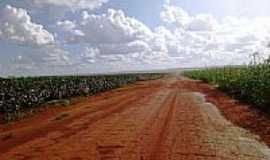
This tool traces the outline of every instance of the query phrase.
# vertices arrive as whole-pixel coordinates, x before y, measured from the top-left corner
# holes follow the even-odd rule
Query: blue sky
[[[229,16],[247,17],[249,18],[261,16],[270,16],[270,0],[171,0],[171,4],[178,6],[184,9],[192,15],[194,15],[202,13],[206,13],[214,15],[218,20],[222,20],[224,17]],[[164,0],[136,0],[132,1],[124,0],[111,0],[110,2],[104,5],[102,9],[111,8],[121,9],[125,11],[125,13],[129,16],[135,17],[150,26],[155,27],[161,24],[162,22],[160,19],[160,13],[164,4]]]
[[[219,20],[227,16],[238,16],[249,17],[266,16],[270,16],[270,2],[267,0],[224,0],[220,1],[216,0],[171,0],[171,4],[178,6],[184,9],[188,12],[193,15],[201,13],[208,13],[213,15]],[[160,25],[161,21],[159,15],[161,11],[164,4],[164,0],[136,0],[132,1],[124,0],[111,0],[105,4],[99,9],[92,12],[100,13],[108,8],[121,9],[129,16],[135,17],[150,26],[154,27]],[[1,0],[0,3],[1,8],[7,4],[15,4],[19,7],[26,7],[24,0]]]
[[[114,8],[123,10],[128,16],[135,17],[148,25],[152,27],[156,27],[156,26],[160,25],[161,22],[160,17],[160,13],[162,9],[164,2],[163,0],[134,0],[130,1],[124,0],[111,0],[108,4],[104,5],[103,9],[104,8]]]
[[[191,13],[195,14],[202,13],[207,13],[215,15],[216,17],[220,19],[226,16],[246,16],[250,17],[263,16],[269,16],[270,14],[269,10],[270,8],[270,2],[267,0],[214,0],[172,0],[172,4],[173,3],[182,7]]]
[[[270,43],[270,1],[266,0],[190,0],[140,0],[66,0],[0,0],[0,76],[13,75],[24,75],[90,73],[117,72],[132,70],[144,70],[183,67],[193,67],[249,63],[251,55],[255,52],[259,52],[262,59],[269,57],[270,51],[266,46]]]

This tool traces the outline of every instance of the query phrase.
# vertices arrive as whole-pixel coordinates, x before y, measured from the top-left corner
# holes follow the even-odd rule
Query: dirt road
[[[5,125],[0,126],[0,160],[63,160],[61,159],[73,160],[186,160],[270,160],[270,151],[267,146],[260,142],[258,137],[245,130],[234,125],[222,116],[216,106],[205,101],[204,95],[187,90],[183,85],[179,77],[173,76],[159,80],[143,82],[82,100],[67,108],[47,112],[15,124]]]

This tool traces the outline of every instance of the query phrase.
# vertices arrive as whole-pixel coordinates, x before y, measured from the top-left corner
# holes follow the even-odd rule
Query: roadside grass
[[[270,114],[270,65],[268,62],[264,62],[264,63],[248,65],[246,66],[234,67],[214,68],[197,70],[189,71],[185,72],[184,75],[190,78],[200,80],[204,82],[216,85],[219,89],[238,99],[249,103],[261,109]]]

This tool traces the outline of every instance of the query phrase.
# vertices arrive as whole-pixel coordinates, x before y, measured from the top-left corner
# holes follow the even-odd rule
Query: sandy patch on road
[[[229,121],[223,116],[215,105],[206,101],[205,95],[201,93],[197,92],[184,93],[195,98],[196,100],[202,112],[201,112],[207,121],[211,125],[208,125],[207,134],[208,138],[215,142],[215,149],[219,148],[222,149],[222,154],[235,154],[239,156],[244,155],[256,158],[259,154],[262,157],[259,158],[270,159],[270,149],[264,144],[260,142],[260,137],[251,133],[251,132],[242,128],[236,126]],[[221,150],[218,151],[221,152]]]

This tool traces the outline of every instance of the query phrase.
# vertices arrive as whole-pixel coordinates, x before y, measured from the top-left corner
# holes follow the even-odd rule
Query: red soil
[[[263,114],[244,105],[240,104],[213,88],[205,84],[189,80],[181,79],[174,77],[169,77],[159,80],[140,82],[136,84],[88,98],[84,98],[74,102],[70,107],[50,109],[30,118],[21,121],[6,125],[0,125],[0,160],[7,160],[13,159],[20,160],[37,159],[41,160],[54,159],[67,159],[80,160],[85,159],[96,160],[165,160],[170,159],[189,160],[246,159],[244,160],[268,159],[270,156],[265,153],[270,152],[251,135],[235,126],[222,117],[214,107],[207,104],[193,93],[190,91],[199,91],[207,95],[207,100],[216,104],[225,116],[236,124],[250,129],[255,133],[262,135],[265,141],[269,142],[266,136],[265,128],[260,128],[263,124],[259,124],[259,128],[253,128],[253,123],[260,123],[258,119],[268,122],[268,128],[270,124],[269,121]]]
[[[264,113],[265,112],[259,110],[256,108],[244,103],[238,101],[225,94],[214,87],[200,81],[197,81],[186,79],[180,82],[182,87],[190,91],[194,91],[203,93],[206,97],[207,101],[212,103],[216,105],[225,117],[231,121],[238,126],[242,127],[261,137],[262,141],[265,142],[270,148],[270,117]]]

